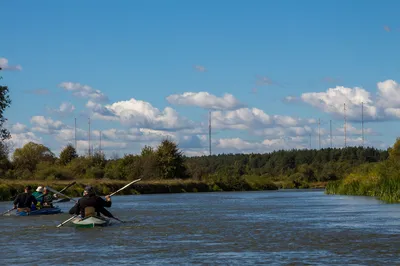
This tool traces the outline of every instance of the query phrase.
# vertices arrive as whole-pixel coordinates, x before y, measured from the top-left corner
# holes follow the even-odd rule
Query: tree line
[[[103,153],[97,152],[90,156],[79,156],[74,147],[70,144],[63,149],[58,157],[47,147],[41,144],[30,142],[20,148],[15,149],[10,161],[4,152],[0,160],[0,175],[7,179],[50,179],[58,180],[81,179],[97,179],[130,180],[138,178],[151,180],[158,179],[186,179],[191,178],[196,180],[217,179],[225,178],[230,179],[246,176],[255,176],[272,181],[289,180],[297,182],[321,182],[341,179],[355,167],[362,164],[382,161],[387,159],[388,151],[367,147],[330,148],[318,150],[281,150],[263,154],[223,154],[208,156],[186,157],[175,142],[165,139],[155,148],[146,146],[142,149],[140,154],[126,154],[121,158],[111,158],[107,159]]]

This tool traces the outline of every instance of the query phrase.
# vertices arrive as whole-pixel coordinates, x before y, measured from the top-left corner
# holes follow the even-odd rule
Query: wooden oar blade
[[[141,181],[141,179],[138,179],[133,181],[121,188],[111,194],[110,193],[110,197],[121,191],[126,188],[137,182]]]

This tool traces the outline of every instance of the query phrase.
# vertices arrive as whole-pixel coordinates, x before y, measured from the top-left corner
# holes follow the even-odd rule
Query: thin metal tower
[[[88,133],[88,148],[89,156],[91,156],[91,152],[90,139],[90,116],[88,119],[89,130]]]
[[[321,145],[320,130],[320,119],[318,119],[318,137],[319,149],[321,149]]]
[[[312,135],[310,132],[309,137],[309,147],[310,151],[312,146],[311,145],[311,135]]]
[[[100,155],[102,153],[101,140],[102,135],[102,131],[100,131],[100,138],[99,149]]]
[[[76,131],[76,118],[75,118],[74,133],[75,137],[74,135],[75,145],[75,149],[77,152],[77,146]]]
[[[347,125],[346,121],[347,123],[346,118],[346,105],[344,102],[344,146],[347,147],[347,133],[346,129],[347,131],[346,126]]]
[[[331,149],[333,147],[332,144],[332,120],[330,120],[330,143]]]
[[[211,109],[209,112],[209,154],[211,157]]]
[[[363,106],[363,101],[362,103],[362,145],[364,148],[364,127],[363,114],[364,110],[363,112],[364,107]]]

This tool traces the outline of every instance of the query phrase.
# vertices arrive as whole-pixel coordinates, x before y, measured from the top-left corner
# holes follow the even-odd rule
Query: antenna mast
[[[211,157],[211,109],[209,112],[209,154]]]
[[[333,147],[332,144],[332,120],[330,120],[330,143],[331,149]]]
[[[91,154],[90,139],[90,116],[88,119],[89,130],[88,133],[88,146],[89,148],[88,147],[89,156],[90,158]]]
[[[75,141],[75,149],[77,153],[77,147],[76,132],[76,118],[74,119],[75,121],[74,129],[74,133],[75,137],[74,135]]]
[[[364,114],[363,116],[363,111],[364,107],[363,106],[363,101],[362,104],[362,145],[364,148],[364,123],[363,118]]]
[[[100,131],[100,138],[99,149],[100,155],[102,153],[101,148],[102,150],[101,143],[102,131]]]
[[[344,146],[347,147],[347,138],[346,133],[347,135],[346,128],[346,105],[344,102]]]
[[[320,130],[320,117],[318,120],[318,135],[319,149],[321,149],[321,145]]]

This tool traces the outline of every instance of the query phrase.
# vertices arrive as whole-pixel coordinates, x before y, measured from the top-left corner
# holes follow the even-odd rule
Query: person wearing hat
[[[32,197],[33,196],[37,199],[38,203],[37,202],[36,208],[40,209],[42,204],[43,204],[43,186],[38,186],[35,192],[32,193]]]
[[[24,193],[18,194],[13,203],[14,205],[14,209],[17,209],[19,213],[20,212],[23,211],[30,212],[32,204],[36,205],[37,204],[37,200],[32,194],[32,190],[31,186],[26,186],[25,189]]]
[[[42,186],[38,186],[35,192],[32,193],[32,197],[33,196],[40,201],[41,201],[41,197],[43,194],[43,188]]]
[[[69,213],[71,214],[80,215],[82,218],[88,216],[92,216],[97,215],[98,217],[101,213],[107,216],[111,215],[104,207],[111,207],[112,204],[110,195],[105,196],[105,200],[97,195],[93,187],[91,186],[86,186],[84,190],[83,197],[70,209]]]

